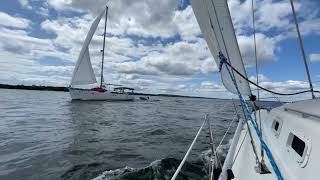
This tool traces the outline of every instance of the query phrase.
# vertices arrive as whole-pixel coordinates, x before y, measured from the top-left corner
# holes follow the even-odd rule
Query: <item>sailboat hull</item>
[[[69,92],[72,99],[73,100],[94,100],[113,101],[132,101],[134,100],[134,96],[133,94],[125,93],[117,93],[108,91],[102,92],[95,91],[86,89],[83,89],[69,88]]]

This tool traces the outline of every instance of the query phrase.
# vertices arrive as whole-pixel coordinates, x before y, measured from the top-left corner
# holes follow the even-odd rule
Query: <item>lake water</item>
[[[114,102],[93,101],[89,102],[71,101],[68,93],[60,92],[13,90],[0,90],[0,179],[9,180],[15,180],[22,179],[26,180],[67,179],[91,179],[108,170],[106,179],[170,179],[187,150],[202,123],[205,114],[209,112],[215,141],[217,145],[234,116],[233,103],[229,100],[161,97],[151,97],[151,101]],[[195,146],[190,157],[179,179],[205,179],[207,167],[205,166],[209,147],[209,141],[207,128],[205,128]],[[231,131],[223,144],[228,144],[233,132]],[[237,126],[234,122],[232,130]]]

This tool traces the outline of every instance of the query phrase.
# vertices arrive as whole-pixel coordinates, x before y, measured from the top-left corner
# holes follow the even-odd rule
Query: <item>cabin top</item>
[[[303,115],[308,116],[312,116],[320,119],[320,99],[309,99],[311,100],[306,100],[300,101],[293,103],[284,105],[284,110],[287,111],[291,112],[300,113]]]

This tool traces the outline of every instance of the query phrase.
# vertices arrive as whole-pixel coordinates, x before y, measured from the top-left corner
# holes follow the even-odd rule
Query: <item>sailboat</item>
[[[100,13],[93,22],[84,42],[82,48],[75,66],[73,74],[69,88],[69,92],[72,100],[99,100],[122,101],[130,101],[134,100],[134,88],[125,87],[118,85],[112,90],[108,89],[106,86],[112,87],[112,84],[104,84],[103,70],[104,66],[105,45],[106,39],[106,32],[108,9],[107,5],[103,12]],[[94,34],[96,31],[101,19],[105,15],[104,37],[103,41],[102,58],[100,80],[100,85],[96,87],[89,89],[81,88],[81,87],[92,84],[97,84],[97,80],[91,63],[89,49],[89,45],[92,39]]]
[[[216,147],[213,142],[213,135],[210,124],[210,118],[206,116],[197,134],[182,161],[171,179],[174,180],[178,177],[181,169],[204,126],[208,124],[210,136],[211,151],[213,155],[210,171],[209,179],[228,180],[234,179],[239,180],[298,180],[302,179],[307,180],[318,179],[317,171],[319,170],[320,162],[320,142],[318,138],[320,137],[320,99],[315,97],[315,93],[319,93],[319,91],[314,90],[310,76],[298,23],[295,12],[293,0],[290,0],[291,7],[293,14],[301,50],[310,86],[310,90],[288,93],[275,92],[260,86],[258,82],[254,82],[248,79],[239,48],[235,33],[227,2],[226,0],[192,0],[191,4],[198,23],[213,57],[219,66],[220,73],[222,81],[226,89],[238,97],[241,107],[239,110],[234,106],[239,121],[224,163],[220,163],[219,159],[221,159],[217,153],[220,146]],[[290,96],[306,93],[311,93],[311,99],[284,104],[277,108],[269,109],[257,108],[258,101],[256,96],[252,94],[250,85],[254,86],[261,90],[277,95]],[[253,28],[255,30],[254,17],[254,1],[252,0]],[[256,44],[255,46],[255,57],[256,55]],[[242,115],[238,112],[241,111]]]

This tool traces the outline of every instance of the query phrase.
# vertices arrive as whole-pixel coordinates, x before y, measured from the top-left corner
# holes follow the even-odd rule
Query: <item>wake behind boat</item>
[[[93,22],[85,40],[78,58],[73,74],[70,86],[69,87],[69,92],[72,100],[99,100],[122,101],[130,101],[134,100],[134,88],[122,87],[120,84],[115,86],[121,86],[110,90],[113,85],[109,84],[105,85],[103,76],[104,62],[105,47],[106,35],[107,17],[108,13],[108,9],[107,5],[103,12],[101,12],[99,16]],[[92,39],[94,34],[96,31],[101,19],[105,14],[104,38],[103,42],[102,57],[101,69],[100,84],[98,87],[88,89],[81,87],[93,84],[97,84],[97,80],[91,63],[89,49],[89,45]],[[106,87],[108,85],[109,89]]]

